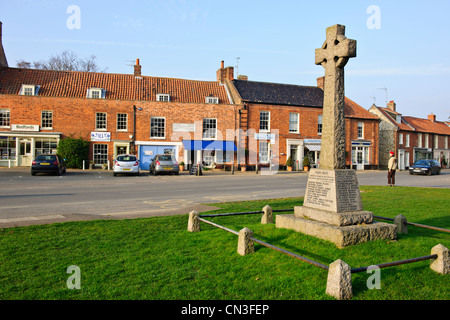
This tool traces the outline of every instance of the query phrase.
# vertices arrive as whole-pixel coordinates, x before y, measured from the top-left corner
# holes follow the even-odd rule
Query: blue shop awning
[[[210,151],[214,150],[219,151],[237,151],[237,149],[234,143],[234,141],[220,141],[200,140],[184,140],[183,145],[186,150],[199,150]]]

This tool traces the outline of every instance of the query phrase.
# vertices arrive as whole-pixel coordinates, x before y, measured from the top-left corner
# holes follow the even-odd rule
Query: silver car
[[[160,173],[175,173],[177,176],[179,173],[179,167],[178,163],[174,157],[175,156],[173,156],[169,154],[157,154],[152,160],[149,166],[149,170],[151,175],[152,173],[156,175]]]
[[[126,154],[122,155],[118,155],[115,161],[114,160],[113,175],[117,177],[117,174],[130,174],[139,175],[140,172],[139,163],[136,156],[134,155],[129,155]]]

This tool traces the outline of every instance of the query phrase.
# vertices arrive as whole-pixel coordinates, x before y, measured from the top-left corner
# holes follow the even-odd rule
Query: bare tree
[[[17,67],[22,68],[31,68],[31,66],[35,69],[51,70],[66,71],[75,71],[98,72],[105,72],[106,69],[101,71],[95,60],[96,56],[92,54],[89,58],[79,59],[76,53],[68,50],[64,50],[61,54],[52,56],[46,61],[42,60],[38,61],[30,62],[23,60],[17,61]]]

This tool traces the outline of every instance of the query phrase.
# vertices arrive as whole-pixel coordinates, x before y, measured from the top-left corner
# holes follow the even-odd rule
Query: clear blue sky
[[[143,75],[206,80],[214,80],[222,59],[226,66],[236,66],[239,57],[238,72],[248,76],[249,80],[307,85],[316,85],[316,78],[324,74],[323,67],[314,65],[314,50],[323,44],[326,27],[336,24],[346,25],[346,37],[357,40],[357,58],[351,59],[346,67],[346,96],[367,109],[375,102],[380,106],[385,106],[387,89],[387,99],[397,102],[397,110],[405,115],[426,118],[429,113],[434,113],[441,122],[450,116],[450,0],[417,1],[349,0],[293,1],[239,0],[220,1],[208,0],[131,0],[123,1],[109,0],[70,1],[60,0],[1,0],[0,5],[0,19],[3,23],[3,43],[10,67],[14,67],[19,60],[33,61],[46,59],[67,49],[76,52],[81,59],[94,54],[100,67],[110,73],[132,73],[135,59],[140,58]],[[80,16],[74,16],[74,11],[66,12],[72,4],[79,8]],[[67,27],[68,19],[74,27],[78,21],[80,29]],[[374,4],[378,10],[368,11]]]

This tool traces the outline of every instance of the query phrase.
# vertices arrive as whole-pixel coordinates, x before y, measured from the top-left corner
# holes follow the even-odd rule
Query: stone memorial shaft
[[[322,65],[325,69],[324,99],[323,102],[323,124],[320,168],[325,169],[345,169],[345,123],[344,110],[345,102],[344,79],[344,67],[347,63],[349,58],[356,57],[356,41],[345,38],[345,26],[341,25],[334,25],[326,29],[326,40],[321,48],[315,50],[315,65]]]

